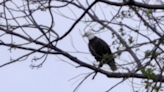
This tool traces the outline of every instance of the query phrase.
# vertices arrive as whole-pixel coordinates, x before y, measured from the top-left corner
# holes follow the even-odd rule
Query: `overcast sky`
[[[76,68],[68,63],[68,62],[76,66],[78,66],[77,65],[66,58],[62,56],[49,55],[46,61],[41,68],[35,68],[33,69],[29,66],[32,64],[39,64],[41,61],[32,62],[31,60],[35,57],[39,57],[43,54],[36,53],[32,55],[27,59],[27,60],[19,62],[14,63],[10,65],[0,68],[0,92],[72,92],[81,81],[84,77],[82,76],[75,78],[74,77],[78,76],[78,75],[92,72],[94,72],[90,70],[82,67],[80,68]],[[78,23],[78,24],[69,35],[60,42],[59,42],[57,46],[63,50],[68,52],[72,55],[85,62],[90,63],[96,61],[90,53],[87,45],[88,41],[87,39],[82,37],[81,34],[84,34],[83,28],[87,25],[83,23]],[[122,80],[122,78],[118,79],[108,78],[107,77],[103,75],[98,73],[95,79],[93,81],[91,76],[82,84],[78,90],[78,92],[103,92],[107,90]],[[67,19],[55,13],[59,11],[55,10],[54,13],[55,26],[53,29],[60,34],[60,36],[68,30],[71,26],[74,21],[70,19]],[[0,46],[1,51],[0,56],[1,56],[0,60],[0,64],[3,64],[10,61],[10,59],[15,59],[19,57],[24,54],[29,53],[26,51],[18,50],[18,49],[10,51],[8,47]],[[46,25],[49,26],[51,21],[48,11],[42,12],[43,11],[39,11],[35,13],[34,12],[34,17],[36,20],[38,24]],[[74,19],[76,19],[80,16],[83,11],[80,10],[71,6],[70,7],[59,9],[64,15],[66,15],[70,16]],[[115,88],[110,92],[132,92],[132,88],[130,82],[133,80],[131,79],[128,80],[120,84]],[[113,52],[117,50],[112,46],[112,41],[117,38],[112,39],[111,40],[112,36],[110,31],[100,33],[95,35],[106,41],[111,48],[113,48],[112,51]],[[34,37],[39,35],[39,34],[36,30],[30,29],[25,29],[30,35]],[[10,43],[10,36],[4,36],[0,38],[0,39],[5,41],[9,41]],[[22,39],[14,38],[15,43],[21,43]],[[72,44],[72,42],[74,46],[78,51],[85,52],[83,53],[72,53],[77,51],[73,48]],[[109,70],[111,72],[110,68],[106,65],[104,67],[105,70]],[[122,58],[129,58],[132,57],[128,54]],[[70,8],[73,10],[76,15],[75,17],[72,12],[68,9]],[[18,20],[20,24],[21,23],[25,23],[25,20]],[[14,7],[13,4],[7,3],[6,5],[11,6],[9,7]],[[20,16],[21,14],[14,13],[14,16]],[[22,4],[22,2],[17,2],[18,6]],[[104,16],[103,15],[100,11],[100,18]],[[45,38],[40,39],[44,42],[46,42]],[[117,58],[116,62],[122,63]],[[115,13],[117,12],[110,10],[110,12]],[[136,23],[131,23],[128,25],[133,25]],[[99,11],[98,8],[96,13],[99,13],[100,9]],[[33,46],[38,46],[33,44],[29,46]],[[139,80],[137,79],[133,79],[137,82]],[[125,22],[129,22],[129,20],[125,20]],[[123,72],[119,70],[115,72]],[[3,9],[0,9],[1,11],[0,12],[3,12]],[[118,27],[113,29],[118,30]],[[63,61],[58,58],[60,58],[66,61]],[[10,21],[14,24],[16,22]],[[20,28],[17,30],[21,32]],[[112,17],[106,17],[110,19]],[[138,85],[139,88],[142,85]],[[69,80],[73,78],[75,79],[71,80]],[[116,7],[113,8],[117,9]],[[90,29],[85,30],[86,31]],[[58,4],[57,2],[56,5]]]

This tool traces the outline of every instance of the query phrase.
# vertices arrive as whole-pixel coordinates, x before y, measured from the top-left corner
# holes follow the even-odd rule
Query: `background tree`
[[[11,0],[4,0],[0,2],[1,13],[0,11],[0,41],[1,49],[6,48],[11,52],[16,54],[11,55],[10,62],[1,62],[1,68],[19,61],[32,61],[30,67],[33,68],[40,68],[45,64],[49,57],[55,57],[52,61],[57,59],[66,63],[70,64],[78,70],[82,67],[87,69],[85,74],[81,74],[73,79],[76,80],[79,76],[83,76],[82,79],[76,86],[74,90],[75,91],[85,82],[87,78],[98,80],[96,73],[104,75],[110,80],[112,78],[116,79],[118,83],[116,84],[110,83],[114,86],[110,86],[109,89],[103,89],[107,92],[111,91],[114,87],[116,90],[118,85],[126,81],[129,81],[133,91],[141,91],[145,90],[149,92],[158,91],[162,91],[163,89],[162,85],[164,81],[163,70],[164,70],[164,66],[163,62],[164,58],[163,54],[164,50],[163,46],[164,42],[163,29],[163,18],[164,0],[109,0],[87,0],[83,1],[77,0],[24,0],[18,2]],[[106,41],[112,50],[118,68],[118,69],[115,73],[108,69],[110,68],[105,66],[101,69],[97,68],[98,63],[95,63],[95,59],[91,56],[87,48],[87,42],[82,38],[82,34],[88,30],[92,30],[98,36]]]

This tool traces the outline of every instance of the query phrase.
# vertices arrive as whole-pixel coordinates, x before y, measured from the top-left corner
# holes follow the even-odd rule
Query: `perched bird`
[[[106,42],[101,39],[97,37],[90,31],[86,32],[83,36],[83,37],[87,37],[89,41],[88,46],[91,53],[95,58],[96,60],[100,62],[99,67],[102,67],[103,64],[108,64],[113,71],[117,70],[117,69],[114,58],[109,47]]]

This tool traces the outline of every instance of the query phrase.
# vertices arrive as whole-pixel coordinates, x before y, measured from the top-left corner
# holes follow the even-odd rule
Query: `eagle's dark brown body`
[[[89,45],[88,43],[89,49],[91,53],[95,58],[96,60],[100,62],[100,67],[102,67],[102,65],[106,63],[107,64],[108,64],[113,71],[117,70],[117,68],[115,64],[115,60],[114,59],[111,51],[109,47],[106,43],[107,42],[105,42],[101,39],[95,36],[95,37],[89,40]],[[105,55],[109,55],[110,58],[105,59],[104,56]]]

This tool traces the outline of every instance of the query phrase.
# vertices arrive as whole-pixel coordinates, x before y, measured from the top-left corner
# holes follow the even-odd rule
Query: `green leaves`
[[[144,22],[144,25],[146,26],[150,25],[146,22]]]
[[[146,69],[148,70],[142,69],[141,70],[144,76],[148,78],[149,79],[154,79],[154,73],[153,72],[154,70],[150,68]]]
[[[133,43],[133,37],[130,37],[128,40],[130,45],[131,44]]]
[[[121,54],[121,52],[116,53],[118,54],[119,57]]]
[[[145,58],[149,57],[149,56],[153,54],[150,52],[152,51],[149,50],[145,51]]]
[[[103,59],[109,59],[110,58],[108,54],[108,53],[104,54],[103,55]]]
[[[152,14],[152,10],[150,8],[147,13],[150,14]]]
[[[146,78],[147,76],[147,80],[144,81],[145,85],[146,83],[145,87],[147,90],[147,92],[150,92],[148,90],[151,88],[157,91],[161,88],[160,87],[156,85],[155,86],[153,81],[150,81],[150,80],[155,78],[154,73],[153,74],[154,70],[150,68],[147,69],[145,70],[146,69],[141,69],[142,73]]]
[[[104,54],[103,55],[103,59],[106,60],[111,60],[115,57],[114,56],[113,54],[109,55],[108,53]]]
[[[145,81],[144,81],[146,85],[145,88],[148,89],[152,84],[152,82],[150,82],[147,80]]]
[[[125,42],[122,40],[120,40],[120,43],[123,45],[125,45]]]
[[[119,32],[120,32],[123,37],[125,34],[123,31],[125,30],[121,27],[119,30]]]
[[[120,32],[124,31],[123,30],[122,26],[120,29]]]
[[[152,10],[150,8],[148,11],[147,9],[146,15],[149,16],[150,16],[151,13],[152,15]]]
[[[125,12],[123,10],[121,13],[124,18],[125,16]]]
[[[154,51],[147,50],[146,52],[145,50],[145,58],[151,57],[152,58],[157,58],[160,53],[159,51],[154,52]]]
[[[154,72],[153,74],[154,70],[151,68],[147,68],[149,69],[141,69],[142,74],[146,77],[148,78],[143,82],[147,85],[145,85],[145,89],[147,89],[147,91],[145,92],[150,92],[150,88],[152,91],[152,89],[158,92],[159,91],[161,87],[157,85],[155,85],[157,84],[153,82],[155,81],[152,81],[155,77]],[[154,91],[153,90],[153,92],[154,92]],[[152,79],[152,80],[151,80],[151,79]]]

